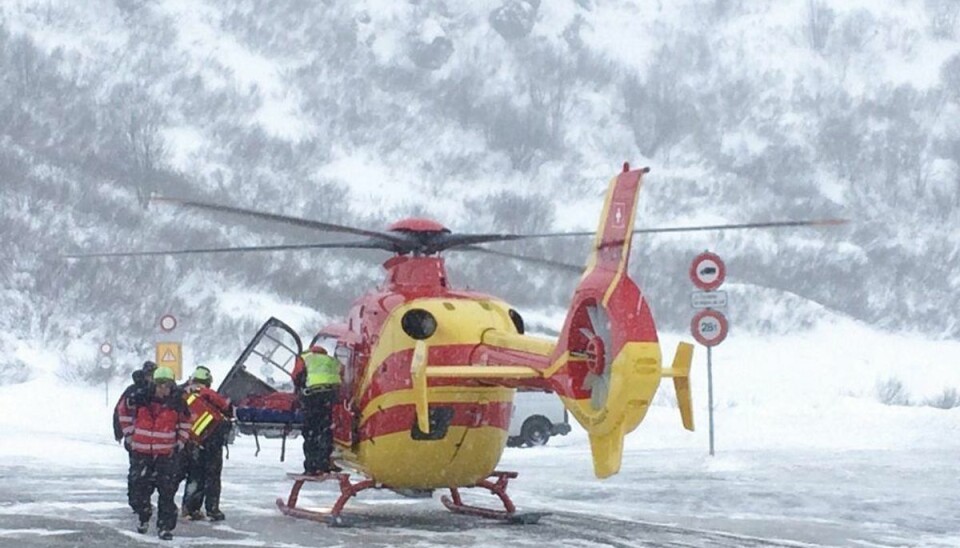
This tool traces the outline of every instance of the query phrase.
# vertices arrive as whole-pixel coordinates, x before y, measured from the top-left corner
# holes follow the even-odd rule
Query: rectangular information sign
[[[727,295],[726,291],[709,291],[705,292],[698,291],[691,293],[691,306],[696,309],[715,308],[724,308],[727,304]]]

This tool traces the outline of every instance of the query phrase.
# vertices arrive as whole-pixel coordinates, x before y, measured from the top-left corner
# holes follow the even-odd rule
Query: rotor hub
[[[388,231],[393,232],[422,233],[450,233],[450,230],[438,222],[431,219],[423,218],[408,218],[397,221],[388,227]]]
[[[595,335],[588,340],[586,348],[588,371],[596,375],[603,375],[606,365],[606,350],[603,340],[599,337]]]

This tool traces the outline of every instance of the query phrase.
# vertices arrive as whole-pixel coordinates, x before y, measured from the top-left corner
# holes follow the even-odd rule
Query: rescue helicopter
[[[231,248],[77,254],[69,257],[137,256],[295,249],[348,248],[382,249],[393,255],[383,263],[386,275],[382,285],[356,300],[345,320],[320,328],[307,346],[322,344],[342,363],[343,379],[333,417],[337,462],[345,471],[316,476],[290,475],[295,482],[288,497],[276,499],[283,514],[338,524],[347,501],[365,489],[387,488],[409,496],[449,490],[440,500],[452,512],[509,521],[536,522],[541,514],[520,514],[506,491],[508,484],[518,473],[496,469],[506,445],[513,398],[517,389],[553,392],[588,434],[595,477],[606,478],[620,471],[625,437],[642,423],[663,379],[672,379],[683,428],[695,429],[689,379],[694,346],[682,341],[665,362],[651,309],[628,269],[632,238],[636,233],[835,224],[837,220],[797,221],[639,230],[634,227],[639,192],[649,168],[633,169],[625,163],[622,172],[610,179],[596,232],[525,234],[456,234],[434,220],[408,217],[381,232],[203,202],[165,197],[152,200],[210,212],[220,212],[362,237],[349,242]],[[557,340],[527,334],[522,316],[505,301],[489,295],[450,287],[442,253],[456,248],[582,271]],[[266,321],[217,389],[235,403],[241,433],[286,435],[299,427],[291,378],[294,360],[306,348],[298,334],[277,317]],[[585,268],[483,248],[487,243],[571,236],[594,237]],[[341,494],[328,511],[298,507],[299,493],[306,482],[337,481]],[[502,509],[465,504],[460,490],[482,488],[499,498]]]

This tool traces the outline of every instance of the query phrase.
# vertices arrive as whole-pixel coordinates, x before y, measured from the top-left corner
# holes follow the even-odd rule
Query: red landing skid
[[[347,473],[340,472],[311,476],[296,474],[286,474],[295,481],[286,503],[281,497],[276,500],[276,504],[282,513],[289,516],[323,522],[336,526],[345,526],[341,513],[348,500],[363,490],[371,488],[379,489],[389,487],[368,479],[352,484]],[[444,495],[440,500],[451,512],[521,524],[536,524],[546,513],[540,512],[518,513],[506,491],[509,479],[516,478],[518,473],[495,471],[486,479],[480,481],[474,487],[484,488],[499,497],[504,506],[504,510],[497,510],[464,504],[458,488],[450,488],[452,498]],[[300,491],[306,482],[321,482],[335,479],[339,481],[340,495],[332,508],[328,511],[309,510],[297,507],[297,503]],[[489,480],[496,477],[496,481]]]

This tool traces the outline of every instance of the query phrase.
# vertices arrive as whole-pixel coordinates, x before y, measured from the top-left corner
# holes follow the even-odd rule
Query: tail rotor
[[[584,354],[586,359],[588,372],[584,378],[582,388],[590,393],[590,403],[594,410],[601,410],[606,403],[610,391],[612,366],[613,357],[610,351],[614,347],[612,342],[609,317],[602,307],[592,305],[585,308],[592,327],[582,327],[578,330],[588,340]]]

